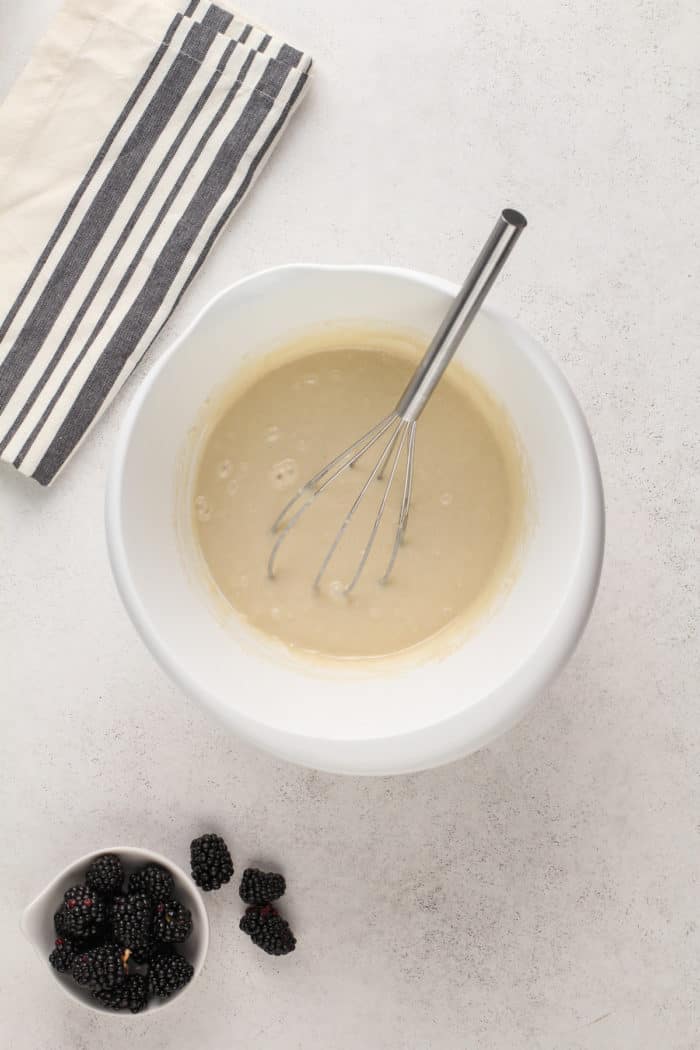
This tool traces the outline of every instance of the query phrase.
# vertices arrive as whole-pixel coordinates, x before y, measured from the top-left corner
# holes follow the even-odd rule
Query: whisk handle
[[[421,361],[408,384],[396,407],[397,414],[408,422],[415,421],[420,415],[502,268],[528,221],[521,213],[512,209],[504,209]]]

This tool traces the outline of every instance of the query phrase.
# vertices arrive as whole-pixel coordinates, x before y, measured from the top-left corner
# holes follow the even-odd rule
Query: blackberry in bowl
[[[43,959],[52,977],[70,998],[88,1008],[117,1017],[160,1009],[187,992],[201,971],[207,954],[209,935],[208,919],[200,893],[190,876],[166,858],[150,850],[121,846],[100,850],[80,858],[60,873],[24,911],[21,929]]]

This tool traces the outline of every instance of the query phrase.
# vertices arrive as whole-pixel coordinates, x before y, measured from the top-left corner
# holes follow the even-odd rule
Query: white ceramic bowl
[[[89,990],[79,985],[68,976],[58,974],[47,961],[57,936],[54,927],[54,914],[59,908],[66,890],[70,887],[84,882],[85,871],[94,859],[105,853],[115,853],[120,857],[127,875],[137,868],[149,863],[159,864],[170,872],[174,879],[176,896],[191,912],[193,925],[191,934],[178,950],[194,966],[194,974],[186,986],[166,1000],[152,999],[139,1016],[149,1015],[180,999],[192,988],[204,965],[209,943],[209,926],[207,914],[201,895],[192,879],[179,867],[160,854],[136,847],[115,846],[101,849],[80,858],[61,871],[24,911],[21,922],[22,930],[41,958],[47,971],[69,998],[87,1008],[118,1018],[131,1017],[130,1012],[110,1010],[92,998]]]
[[[604,543],[603,497],[596,456],[583,415],[565,379],[541,347],[511,320],[490,311],[482,310],[459,350],[461,357],[508,411],[526,451],[534,492],[534,522],[516,582],[506,598],[454,652],[422,665],[367,677],[346,669],[323,673],[302,663],[271,658],[241,622],[223,624],[184,560],[175,525],[176,490],[186,435],[207,399],[253,357],[321,325],[395,325],[429,339],[458,288],[429,275],[387,268],[295,265],[258,273],[221,293],[161,359],[136,393],[117,444],[108,485],[106,513],[109,554],[118,588],[136,627],[157,660],[186,693],[207,707],[241,736],[283,758],[325,770],[355,774],[396,774],[446,763],[480,747],[515,723],[564,664],[582,633],[597,589]]]

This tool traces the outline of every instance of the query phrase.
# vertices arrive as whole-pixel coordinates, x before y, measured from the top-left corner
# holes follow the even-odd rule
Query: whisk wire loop
[[[323,467],[304,484],[288,502],[275,520],[272,530],[276,537],[268,561],[268,578],[273,579],[275,575],[275,564],[279,549],[293,527],[314,502],[316,498],[346,470],[351,467],[375,445],[398,418],[395,412],[388,415]],[[296,510],[292,510],[298,502],[302,503]]]

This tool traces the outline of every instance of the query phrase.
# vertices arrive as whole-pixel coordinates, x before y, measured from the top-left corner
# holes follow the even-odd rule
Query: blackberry
[[[162,942],[180,943],[184,941],[190,933],[192,928],[192,919],[190,911],[176,900],[160,902],[156,904],[153,923],[153,934],[156,939]]]
[[[127,983],[126,981],[112,988],[96,988],[92,993],[93,998],[109,1009],[118,1010],[123,1010],[128,1008],[128,996]]]
[[[120,893],[124,879],[124,870],[119,857],[114,854],[103,854],[94,861],[86,871],[85,882],[91,889],[108,897]]]
[[[49,957],[49,961],[52,967],[59,973],[70,973],[74,957],[78,949],[75,943],[66,938],[58,937],[55,941],[55,946]]]
[[[224,884],[229,882],[234,872],[234,868],[229,850],[223,839],[215,834],[206,834],[192,841],[190,848],[192,876],[196,884],[204,891],[209,891],[218,889]]]
[[[128,956],[117,944],[111,944],[88,950],[75,955],[73,961],[71,970],[73,978],[81,985],[94,985],[104,989],[113,989],[124,982],[126,978],[126,963]]]
[[[61,909],[54,914],[54,925],[55,931],[59,938],[63,938],[66,937],[68,932],[66,928],[66,924],[64,914]]]
[[[286,888],[286,882],[282,875],[275,873],[266,873],[258,869],[247,868],[243,874],[239,891],[241,899],[248,904],[262,905],[271,903],[284,895]]]
[[[296,940],[286,920],[281,917],[271,905],[259,906],[254,905],[247,908],[239,926],[242,931],[250,936],[254,944],[270,955],[279,956],[285,955],[295,950]]]
[[[193,976],[194,970],[191,964],[181,956],[174,952],[170,954],[158,954],[153,958],[149,967],[148,978],[149,992],[161,998],[167,998],[185,986]]]
[[[148,982],[146,976],[142,974],[132,974],[123,983],[111,989],[99,988],[93,992],[93,997],[103,1005],[111,1009],[128,1009],[133,1013],[137,1013],[146,1007],[148,1000]]]
[[[153,908],[151,900],[145,894],[131,894],[133,895],[116,897],[113,902],[111,916],[114,939],[124,948],[135,949],[145,947],[150,943]]]
[[[145,974],[134,974],[129,977],[127,982],[129,1002],[128,1002],[129,1010],[133,1013],[138,1013],[146,1007],[149,997],[148,980]]]
[[[134,948],[130,957],[136,963],[143,965],[147,965],[158,955],[172,952],[171,944],[167,944],[160,941],[152,940],[146,944]]]
[[[128,894],[143,894],[155,901],[170,899],[174,896],[174,881],[172,875],[163,867],[155,863],[151,863],[131,873],[128,879]]]
[[[86,936],[78,938],[67,929],[66,924],[66,913],[62,910],[54,914],[54,926],[59,939],[65,941],[71,941],[77,950],[85,950],[89,948],[96,947],[105,942],[111,940],[111,931],[108,922],[99,925],[93,932]]]
[[[102,896],[85,885],[77,885],[70,888],[65,892],[63,905],[54,921],[57,930],[60,934],[79,939],[90,937],[96,934],[107,918],[107,906]]]

